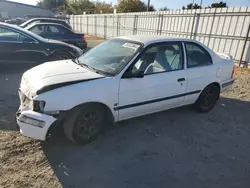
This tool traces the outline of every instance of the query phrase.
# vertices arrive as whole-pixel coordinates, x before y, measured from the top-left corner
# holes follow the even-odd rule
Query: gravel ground
[[[107,131],[99,136],[98,140],[85,146],[76,146],[67,141],[59,129],[52,140],[45,142],[40,142],[21,136],[18,131],[15,121],[15,112],[19,104],[17,92],[21,76],[21,72],[1,73],[0,77],[0,183],[0,187],[73,187],[104,188],[131,187],[156,188],[177,187],[208,188],[235,187],[250,188],[250,108],[250,70],[237,69],[236,74],[237,80],[231,90],[223,94],[214,110],[207,114],[199,114],[190,107],[185,107],[154,114],[118,123],[115,128]],[[95,45],[99,41],[89,38],[89,44]]]

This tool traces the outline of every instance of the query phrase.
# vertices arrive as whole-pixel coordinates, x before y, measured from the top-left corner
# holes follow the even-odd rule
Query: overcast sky
[[[153,5],[157,8],[165,7],[166,6],[171,9],[181,9],[183,5],[185,5],[192,2],[192,0],[150,0],[152,5]],[[230,6],[250,6],[250,0],[223,0]],[[40,0],[10,0],[12,1],[29,4],[36,5],[36,3]],[[205,6],[209,5],[214,2],[219,2],[219,0],[203,0],[203,5]],[[111,2],[114,4],[118,1],[116,0],[106,0],[106,2]],[[200,4],[200,0],[195,0],[195,4],[196,3]],[[142,0],[143,2],[147,2],[147,0]],[[99,0],[101,1],[103,0]]]

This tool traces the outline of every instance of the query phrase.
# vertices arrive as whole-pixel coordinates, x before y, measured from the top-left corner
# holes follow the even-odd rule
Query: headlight
[[[18,120],[21,122],[31,125],[38,127],[43,128],[45,124],[45,122],[43,121],[28,117],[24,115],[20,115],[20,117],[18,117]]]
[[[46,102],[41,100],[41,101],[34,100],[33,103],[33,111],[38,112],[44,113],[42,112],[44,112],[44,108],[46,104]]]

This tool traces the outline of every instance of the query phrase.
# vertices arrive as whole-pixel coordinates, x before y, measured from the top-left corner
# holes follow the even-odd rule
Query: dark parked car
[[[76,46],[82,49],[85,49],[87,46],[86,40],[85,39],[84,34],[75,33],[67,28],[60,24],[54,23],[35,23],[33,24],[23,28],[30,31],[45,38],[59,40]]]
[[[17,64],[24,63],[38,64],[43,62],[57,60],[67,59],[71,59],[79,56],[82,54],[82,50],[75,46],[59,41],[46,39],[39,36],[31,32],[16,26],[0,22],[0,70],[4,64],[19,63]]]
[[[27,26],[32,24],[36,22],[37,23],[56,23],[61,24],[67,28],[71,30],[72,30],[72,27],[67,23],[66,22],[66,21],[58,19],[50,18],[35,18],[31,19],[25,22],[20,25],[19,26],[23,28],[27,27]]]

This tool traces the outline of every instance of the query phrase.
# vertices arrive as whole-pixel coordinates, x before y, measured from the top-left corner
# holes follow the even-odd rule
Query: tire
[[[71,110],[66,117],[65,121],[63,125],[64,132],[67,138],[75,143],[80,144],[86,144],[96,139],[99,133],[103,130],[105,126],[108,122],[108,119],[106,115],[107,114],[105,110],[101,105],[90,104],[86,104],[79,107],[77,107]]]
[[[52,56],[51,58],[53,62],[54,61],[60,60],[71,59],[72,57],[72,55],[68,54],[70,53],[64,52],[55,52]]]
[[[211,84],[204,89],[195,103],[195,106],[198,111],[204,113],[208,112],[213,109],[216,103],[219,98],[220,94],[220,90],[219,89],[216,85],[212,84]]]

